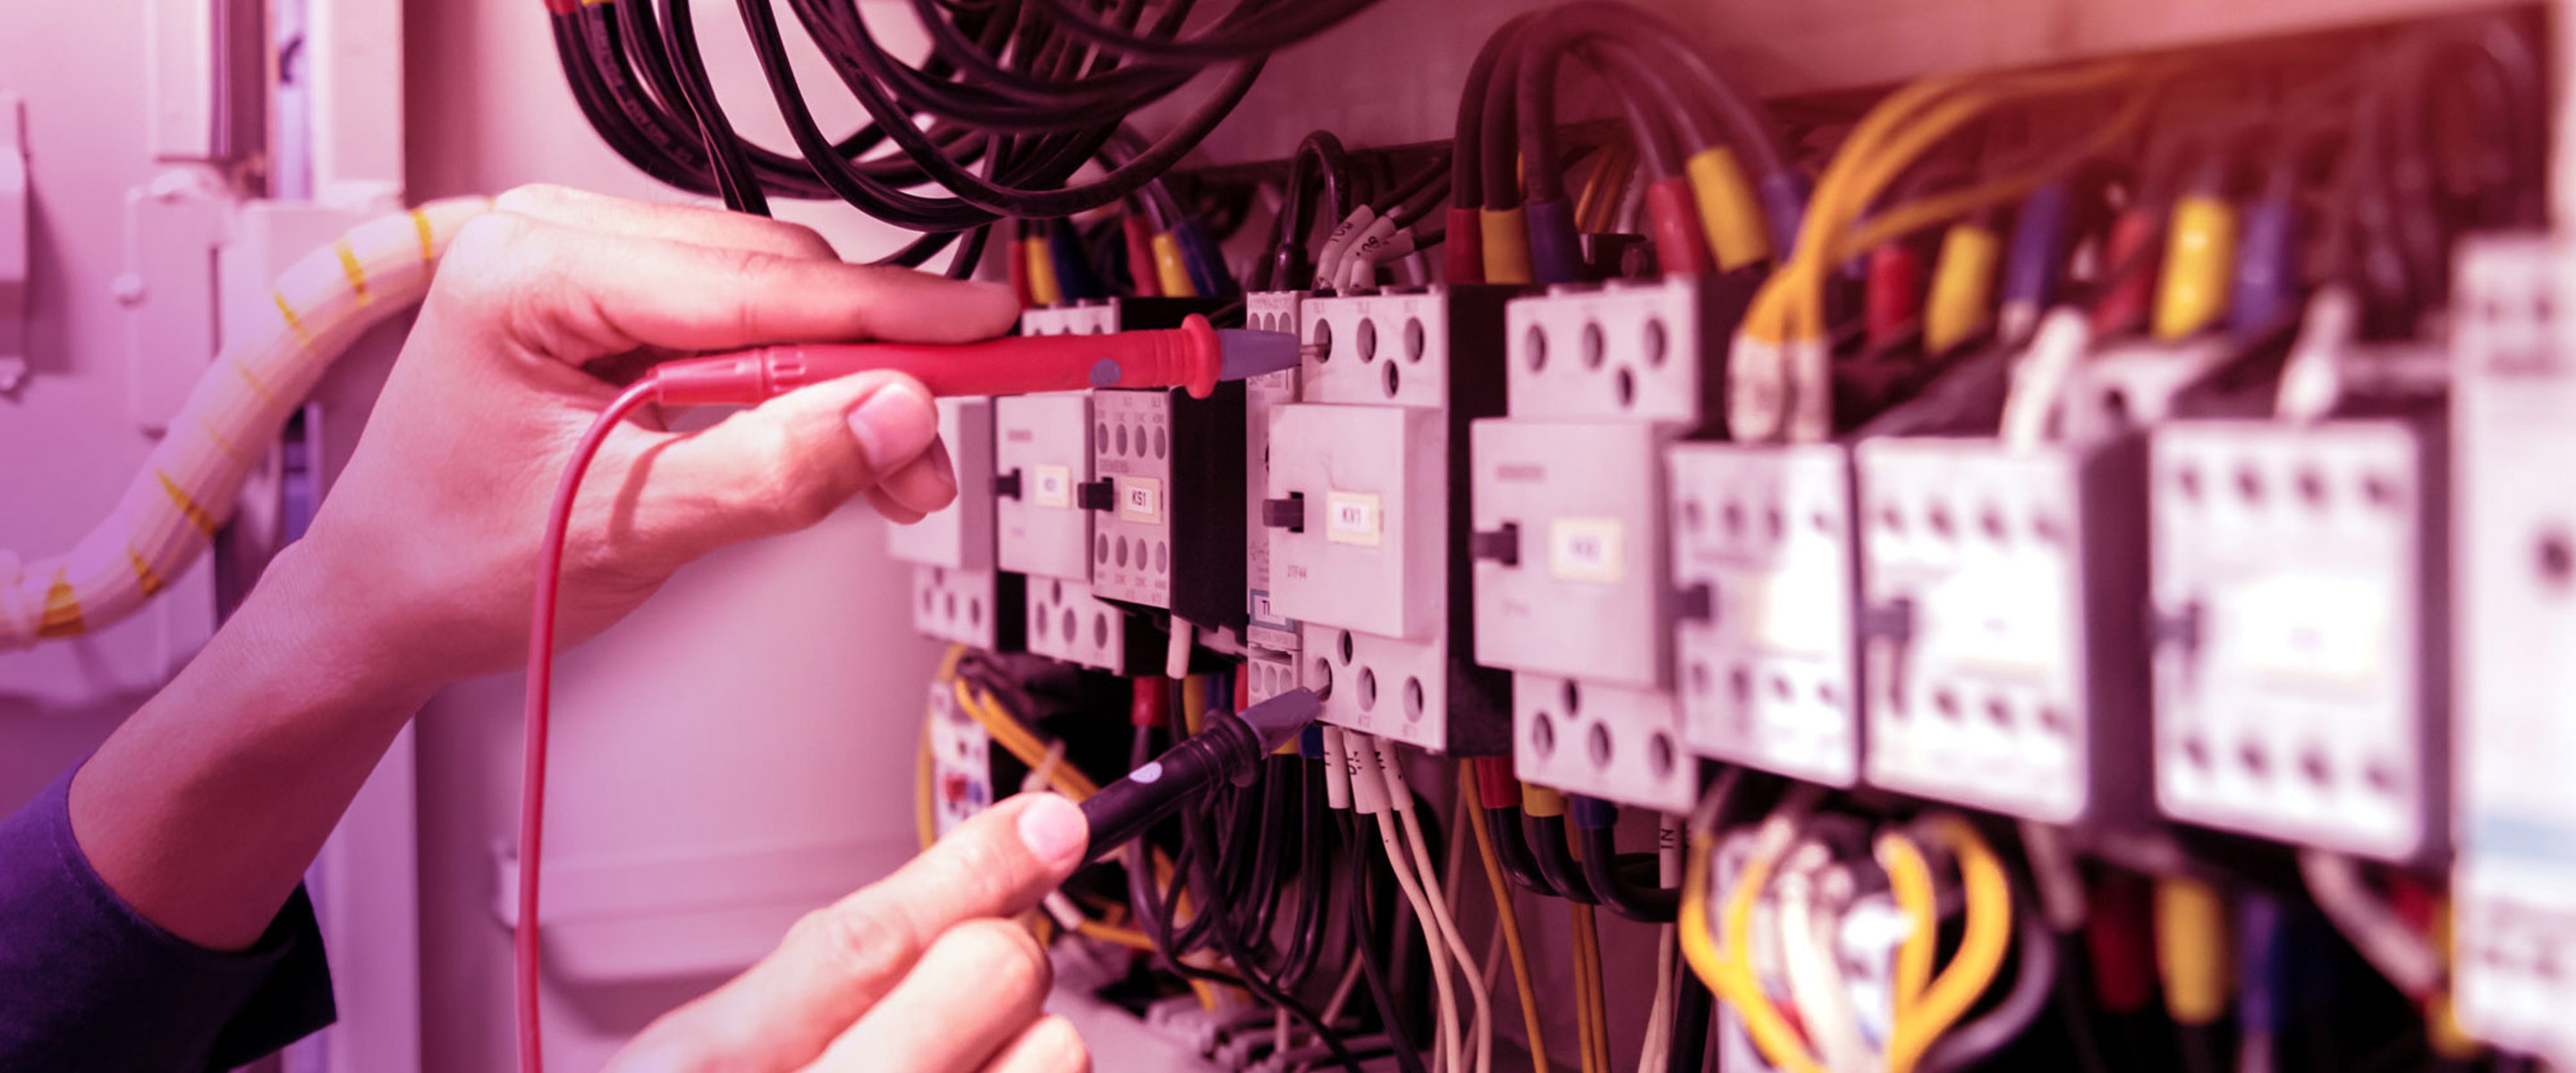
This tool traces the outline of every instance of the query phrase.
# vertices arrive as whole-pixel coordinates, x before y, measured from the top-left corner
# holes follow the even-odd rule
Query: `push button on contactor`
[[[1517,567],[1520,559],[1520,533],[1518,523],[1506,523],[1495,530],[1472,533],[1469,539],[1469,554],[1474,560],[1496,562],[1504,566]]]
[[[1265,499],[1261,506],[1261,521],[1266,528],[1283,529],[1292,533],[1301,533],[1305,531],[1306,505],[1303,493],[1292,493],[1285,498]]]
[[[996,497],[1017,500],[1023,495],[1021,471],[1014,469],[1007,473],[995,475],[992,482],[993,493]]]
[[[1076,487],[1076,504],[1080,509],[1092,511],[1108,511],[1115,508],[1116,500],[1113,482],[1103,480],[1079,483]]]

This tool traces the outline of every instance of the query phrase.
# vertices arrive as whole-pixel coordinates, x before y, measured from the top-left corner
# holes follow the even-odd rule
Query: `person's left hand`
[[[607,1073],[1079,1073],[1090,1070],[1090,1055],[1069,1022],[1040,1012],[1052,976],[1044,953],[1023,927],[1007,919],[1031,908],[1079,865],[1088,842],[1086,821],[1070,799],[1030,793],[1008,800],[967,822],[895,874],[801,920],[773,953],[728,984],[656,1021],[611,1062]]]

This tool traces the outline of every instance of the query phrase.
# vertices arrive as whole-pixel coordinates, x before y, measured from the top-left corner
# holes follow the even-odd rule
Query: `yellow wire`
[[[1876,858],[1888,877],[1894,899],[1909,922],[1909,932],[1899,949],[1895,975],[1894,1010],[1899,1018],[1910,1013],[1930,984],[1936,950],[1938,927],[1930,867],[1914,842],[1897,830],[1883,832],[1876,841]]]
[[[1959,948],[1910,1012],[1900,1012],[1895,1021],[1887,1048],[1888,1073],[1909,1073],[1934,1041],[1971,1008],[1997,976],[2011,941],[2013,904],[2004,868],[1990,847],[1965,819],[1955,814],[1940,814],[1923,821],[1931,833],[1943,842],[1957,860],[1965,893],[1966,922]]]
[[[1475,781],[1462,762],[1459,766],[1458,781],[1466,799],[1468,817],[1495,901],[1498,924],[1502,931],[1518,994],[1533,1063],[1533,1073],[1550,1073],[1544,1032],[1512,887],[1500,869],[1493,839]]]
[[[916,824],[921,848],[927,850],[937,841],[934,786],[934,759],[929,730],[936,715],[926,716],[920,737],[916,778]]]
[[[1580,1069],[1585,1073],[1609,1073],[1598,1058],[1602,1026],[1597,1023],[1591,997],[1597,969],[1589,956],[1585,935],[1594,933],[1590,907],[1580,903],[1568,902],[1572,925],[1569,936],[1576,981],[1576,1014],[1579,1035]]]
[[[1577,939],[1588,963],[1588,977],[1584,985],[1584,999],[1589,1008],[1594,1028],[1594,1058],[1603,1073],[1610,1073],[1614,1070],[1609,1051],[1609,1030],[1604,989],[1604,969],[1597,927],[1597,914],[1591,906],[1578,905],[1575,920]],[[1581,861],[1583,850],[1576,831],[1570,826],[1567,831],[1568,852],[1576,861]]]
[[[1781,850],[1756,854],[1739,876],[1728,899],[1727,951],[1721,954],[1710,937],[1707,896],[1716,835],[1695,829],[1691,834],[1677,931],[1685,959],[1705,984],[1737,1010],[1746,1033],[1767,1060],[1782,1073],[1824,1073],[1824,1068],[1753,977],[1749,954],[1749,915],[1754,898],[1768,881]],[[1739,906],[1744,920],[1737,920]]]

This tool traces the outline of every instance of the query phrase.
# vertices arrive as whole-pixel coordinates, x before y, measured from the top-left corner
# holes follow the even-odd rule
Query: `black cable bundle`
[[[869,124],[838,140],[819,129],[788,59],[785,37],[768,0],[737,0],[773,97],[795,140],[795,156],[750,143],[734,130],[715,98],[694,34],[689,0],[548,0],[558,57],[583,115],[614,151],[647,174],[682,190],[720,195],[737,210],[766,214],[768,196],[840,199],[879,219],[926,235],[889,261],[917,265],[964,234],[975,236],[957,264],[970,265],[983,231],[999,218],[1060,218],[1122,200],[1173,166],[1222,120],[1249,89],[1267,54],[1321,32],[1365,8],[1373,0],[1244,0],[1185,35],[1194,0],[1171,0],[1148,19],[1142,0],[911,0],[933,47],[917,66],[897,59],[882,46],[853,0],[792,0],[793,13],[844,86],[870,115]],[[1166,97],[1220,64],[1227,68],[1201,103],[1164,138],[1136,148],[1096,181],[1069,187],[1075,169],[1099,157],[1124,117]]]

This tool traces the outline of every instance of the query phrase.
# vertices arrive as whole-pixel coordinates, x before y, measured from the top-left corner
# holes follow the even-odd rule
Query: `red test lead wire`
[[[1186,388],[1193,397],[1206,398],[1223,375],[1224,346],[1217,331],[1201,316],[1192,315],[1179,329],[1131,331],[1105,335],[1058,335],[1010,337],[972,344],[909,344],[887,343],[788,345],[668,362],[655,368],[646,381],[663,405],[750,405],[805,385],[866,371],[893,369],[921,381],[936,396],[993,396],[1098,388]]]
[[[655,399],[650,380],[628,387],[603,411],[578,444],[568,462],[549,513],[541,548],[530,631],[525,710],[522,798],[518,852],[517,919],[514,935],[514,995],[518,1022],[517,1051],[520,1073],[543,1073],[539,1015],[540,937],[538,914],[552,663],[561,572],[570,521],[580,482],[608,435],[633,411]]]

